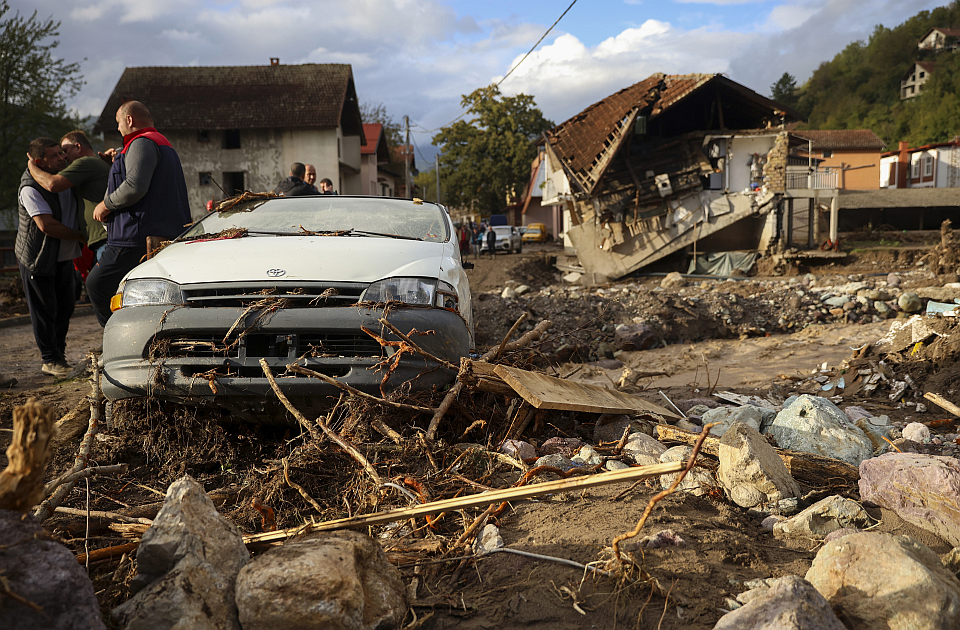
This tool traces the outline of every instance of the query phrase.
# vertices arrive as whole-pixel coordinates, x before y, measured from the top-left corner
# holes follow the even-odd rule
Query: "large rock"
[[[797,537],[813,539],[822,539],[832,532],[844,528],[854,528],[861,529],[871,526],[874,522],[862,507],[855,501],[835,495],[826,498],[812,505],[791,518],[777,522],[774,526],[774,534],[780,537]]]
[[[667,447],[651,436],[639,432],[630,434],[621,454],[639,464],[638,455],[646,455],[651,456],[659,460],[659,456],[667,450]]]
[[[686,491],[697,496],[704,495],[717,486],[712,474],[705,469],[695,466],[687,474],[676,490]],[[677,446],[664,451],[659,458],[659,463],[666,463],[678,461],[688,461],[693,451],[692,447],[686,446]],[[663,490],[671,486],[680,473],[673,473],[660,476],[660,482]]]
[[[860,462],[871,457],[873,452],[872,443],[862,430],[850,422],[845,413],[830,401],[824,398],[805,394],[800,396],[788,407],[779,412],[776,418],[766,431],[774,437],[781,448],[807,452],[843,461],[858,467]]]
[[[188,475],[169,486],[162,508],[145,534],[137,552],[138,575],[132,588],[143,588],[135,596],[114,610],[112,616],[117,623],[128,630],[165,630],[169,628],[190,628],[200,630],[240,630],[233,592],[238,571],[249,561],[249,554],[235,525],[219,514],[199,484]]]
[[[702,415],[701,421],[704,426],[710,423],[719,423],[710,429],[710,435],[720,437],[732,426],[738,422],[750,426],[759,431],[761,426],[762,416],[760,409],[751,405],[746,405],[739,407],[721,407],[709,410]]]
[[[11,592],[41,607],[41,613],[5,595],[0,595],[0,627],[9,630],[94,630],[105,629],[92,583],[83,567],[65,546],[50,539],[36,520],[18,511],[0,510],[0,575]]]
[[[368,536],[352,530],[321,533],[274,548],[255,558],[242,569],[237,580],[236,598],[243,630],[373,630],[399,627],[407,611],[404,588],[399,571],[389,563],[378,544]]]
[[[614,337],[614,347],[618,350],[632,351],[648,349],[656,343],[657,339],[652,329],[644,323],[616,326]]]
[[[908,537],[869,532],[848,535],[826,544],[816,556],[806,577],[848,623],[852,630],[874,630],[880,628],[894,630],[935,630],[955,628],[960,619],[960,581],[943,567],[938,557],[930,549]]]
[[[784,498],[799,497],[802,492],[776,451],[754,427],[741,423],[736,423],[725,432],[719,443],[719,463],[718,480],[728,496],[741,507],[751,508],[761,503],[777,502]],[[755,496],[751,489],[760,494],[761,501],[751,501],[750,497]]]
[[[786,576],[775,581],[772,586],[755,596],[744,606],[721,617],[713,630],[846,630],[822,595],[809,582],[797,576]]]
[[[905,521],[935,534],[954,546],[960,546],[960,463],[955,458],[911,453],[890,453],[865,461],[860,466],[859,488],[862,500],[892,510]]]
[[[687,283],[684,277],[680,273],[675,271],[667,274],[660,283],[660,286],[665,289],[675,289],[684,287]]]

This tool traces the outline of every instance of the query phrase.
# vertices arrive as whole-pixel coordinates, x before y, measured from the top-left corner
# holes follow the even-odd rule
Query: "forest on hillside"
[[[800,128],[813,129],[871,129],[893,149],[899,141],[907,141],[913,146],[950,140],[960,134],[960,50],[921,51],[916,44],[933,27],[960,28],[960,0],[955,0],[950,5],[919,13],[892,29],[877,24],[868,42],[854,41],[831,60],[821,64],[803,85],[797,86],[793,77],[786,73],[771,88],[774,98],[799,112],[807,122]],[[929,61],[937,65],[919,96],[905,101],[900,101],[900,80],[916,61]]]

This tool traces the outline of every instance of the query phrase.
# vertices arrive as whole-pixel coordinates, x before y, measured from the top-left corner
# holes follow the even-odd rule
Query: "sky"
[[[523,3],[512,0],[168,0],[10,0],[10,11],[61,21],[58,55],[69,62],[79,62],[86,84],[78,95],[68,99],[68,106],[84,116],[99,114],[125,67],[268,65],[270,57],[279,57],[282,64],[351,63],[360,103],[383,104],[395,121],[409,115],[420,164],[434,160],[431,140],[437,129],[461,115],[461,96],[502,79],[567,9],[572,0],[545,0]],[[790,72],[801,85],[822,62],[827,61],[853,41],[867,39],[877,23],[892,28],[919,12],[947,4],[925,0],[577,0],[539,45],[499,87],[505,95],[530,94],[547,119],[559,124],[606,96],[658,72],[677,74],[719,72],[765,96],[782,73]]]

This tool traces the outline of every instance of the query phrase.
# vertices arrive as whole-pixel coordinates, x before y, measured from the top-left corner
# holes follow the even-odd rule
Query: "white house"
[[[901,142],[898,150],[884,153],[881,159],[880,188],[960,188],[960,135],[949,142],[932,144],[909,149],[907,142]]]
[[[921,39],[918,44],[918,48],[924,50],[939,50],[956,48],[960,34],[960,29],[936,27],[930,29]]]
[[[935,68],[935,64],[931,62],[922,62],[918,61],[901,77],[900,86],[900,100],[906,100],[917,96],[923,91],[923,86],[929,79]]]
[[[120,104],[131,99],[143,102],[152,113],[156,128],[171,141],[182,163],[193,217],[203,216],[207,200],[221,199],[241,191],[270,191],[287,175],[293,162],[309,163],[316,166],[318,179],[330,178],[340,194],[362,194],[361,147],[366,143],[350,64],[318,64],[282,65],[274,57],[269,65],[226,67],[126,67],[93,129],[104,133],[107,146],[120,146],[121,140],[114,117]]]

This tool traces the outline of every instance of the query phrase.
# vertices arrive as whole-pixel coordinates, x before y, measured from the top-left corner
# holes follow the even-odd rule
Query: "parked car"
[[[497,234],[496,245],[497,250],[509,253],[522,253],[522,240],[518,228],[514,226],[494,226],[487,229],[492,229]],[[481,252],[489,251],[486,238],[485,237],[481,244]]]
[[[306,401],[341,391],[318,379],[289,371],[287,366],[295,363],[371,394],[410,382],[414,389],[425,389],[450,383],[457,374],[417,355],[402,352],[391,368],[396,346],[382,346],[364,327],[385,340],[399,340],[378,321],[383,317],[405,334],[416,328],[416,343],[426,351],[457,365],[474,344],[470,288],[458,247],[452,222],[444,206],[418,201],[377,197],[301,196],[255,200],[210,213],[148,261],[135,268],[122,280],[103,339],[103,392],[109,400],[146,396],[215,404],[254,416],[275,408],[276,399],[259,363],[264,358],[284,393],[293,400]]]
[[[549,240],[549,236],[545,224],[541,223],[532,223],[527,226],[522,238],[524,242],[545,242]]]

